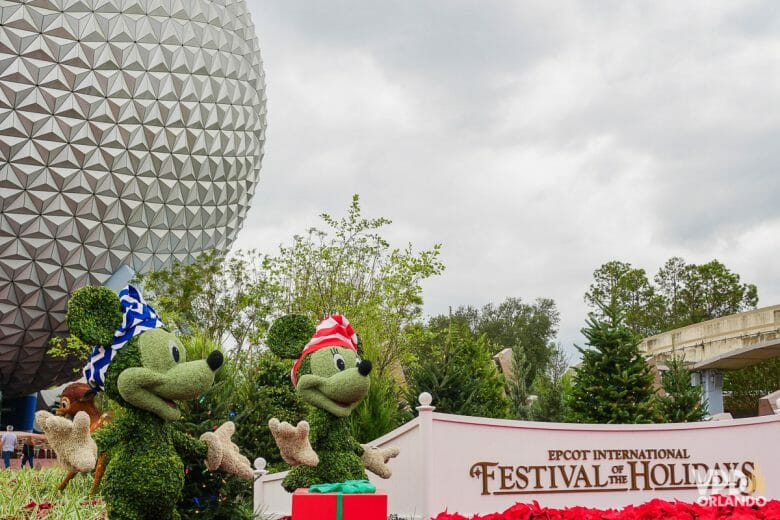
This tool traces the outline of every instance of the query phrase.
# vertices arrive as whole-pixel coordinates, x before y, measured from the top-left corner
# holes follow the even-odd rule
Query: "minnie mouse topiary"
[[[399,449],[392,447],[378,448],[360,444],[352,437],[347,418],[368,393],[371,362],[360,358],[358,337],[345,317],[340,315],[327,316],[315,329],[305,316],[289,315],[275,321],[268,333],[268,347],[279,357],[296,360],[290,376],[297,393],[310,407],[307,417],[309,421],[300,421],[296,427],[273,418],[268,423],[284,460],[294,466],[282,483],[288,492],[314,485],[367,479],[365,468],[384,478],[389,478],[392,472],[386,462],[398,455]]]
[[[79,411],[72,421],[40,411],[35,417],[64,466],[76,471],[89,471],[94,468],[97,454],[113,450],[102,481],[102,492],[111,520],[161,519],[178,519],[179,515],[175,508],[183,487],[185,469],[180,455],[189,455],[205,459],[208,470],[221,469],[247,479],[253,475],[249,462],[230,440],[235,428],[233,422],[227,422],[214,432],[208,432],[195,439],[176,430],[171,424],[181,416],[174,400],[196,399],[213,384],[214,373],[223,363],[222,353],[214,351],[204,360],[186,361],[186,352],[176,336],[162,328],[162,322],[133,286],[129,286],[117,294],[105,287],[86,287],[75,291],[68,304],[67,320],[71,333],[86,343],[96,345],[84,373],[89,384],[122,406],[124,410],[114,421],[90,435],[88,414]]]

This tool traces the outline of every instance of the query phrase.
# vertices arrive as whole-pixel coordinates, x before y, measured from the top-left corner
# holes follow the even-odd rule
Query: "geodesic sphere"
[[[176,259],[187,262],[207,249],[225,250],[234,239],[248,210],[258,179],[265,136],[265,84],[257,38],[244,0],[0,0],[0,389],[6,397],[27,393],[73,377],[72,363],[44,358],[52,334],[65,334],[64,315],[69,294],[79,286],[104,283],[124,265],[137,272],[161,268]]]

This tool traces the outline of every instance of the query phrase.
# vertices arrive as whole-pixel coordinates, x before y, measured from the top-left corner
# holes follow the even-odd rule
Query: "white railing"
[[[563,507],[578,505],[596,507],[617,507],[645,502],[654,498],[692,502],[712,494],[749,493],[769,498],[780,498],[780,461],[770,446],[773,439],[780,439],[780,415],[702,423],[635,425],[593,425],[546,423],[479,418],[436,413],[428,393],[420,395],[417,418],[371,443],[376,446],[392,445],[401,448],[401,454],[390,462],[394,474],[386,481],[369,474],[374,485],[388,493],[389,512],[402,518],[427,519],[446,509],[466,515],[502,511],[516,502],[537,500],[544,506]],[[254,491],[255,509],[270,518],[290,514],[290,495],[280,485],[287,472],[267,474],[264,460],[258,458]]]

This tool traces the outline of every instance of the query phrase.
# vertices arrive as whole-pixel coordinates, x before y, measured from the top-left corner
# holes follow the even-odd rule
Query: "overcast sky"
[[[445,313],[448,306],[499,302],[508,296],[554,298],[561,313],[560,342],[582,344],[581,330],[587,310],[582,298],[597,267],[613,258],[629,262],[653,275],[665,260],[675,255],[697,263],[717,258],[759,289],[760,307],[780,302],[780,1],[535,2],[474,0],[338,1],[248,0],[260,39],[268,86],[268,133],[260,184],[236,247],[275,252],[277,245],[318,222],[319,212],[343,214],[353,193],[360,194],[365,215],[392,218],[386,235],[398,247],[410,242],[419,249],[442,243],[446,273],[425,284],[425,314]]]

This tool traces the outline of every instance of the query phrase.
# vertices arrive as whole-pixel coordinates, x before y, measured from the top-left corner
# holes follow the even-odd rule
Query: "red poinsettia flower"
[[[621,509],[598,509],[582,507],[573,507],[561,509],[543,508],[536,501],[530,504],[518,503],[500,513],[473,516],[470,520],[647,520],[718,520],[728,518],[734,520],[751,520],[755,519],[772,520],[780,520],[780,501],[769,501],[763,506],[750,506],[736,504],[732,497],[722,497],[720,501],[715,500],[714,505],[702,505],[679,502],[670,502],[658,499],[636,506],[628,506]],[[445,511],[436,516],[432,520],[469,520],[469,518],[459,514]]]

